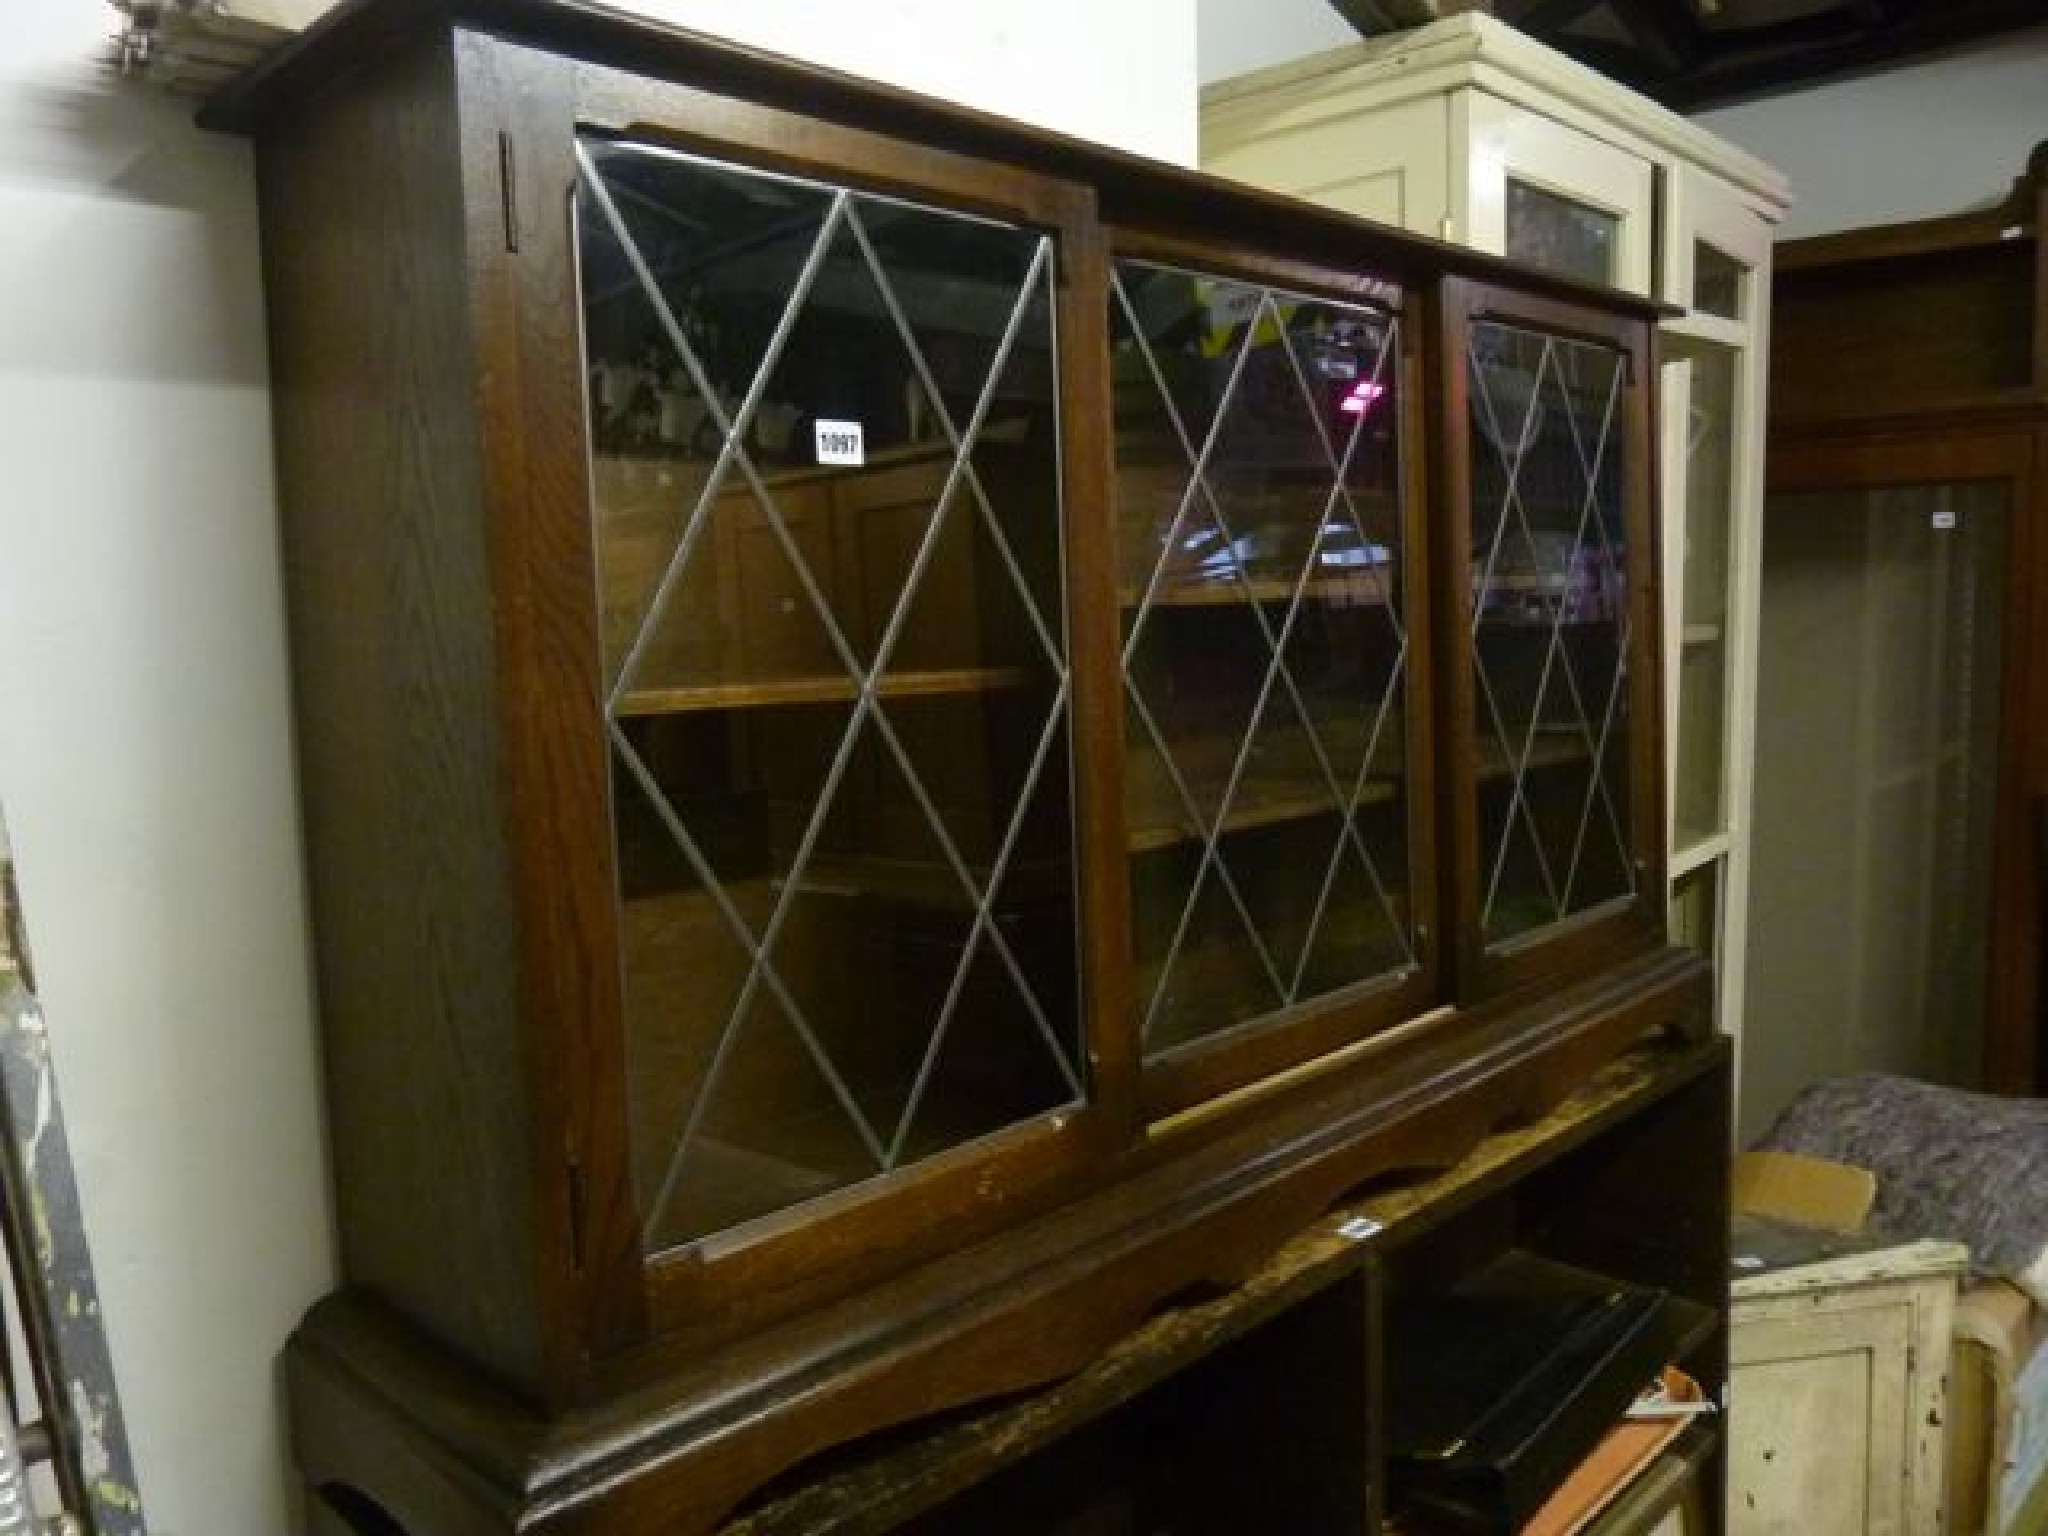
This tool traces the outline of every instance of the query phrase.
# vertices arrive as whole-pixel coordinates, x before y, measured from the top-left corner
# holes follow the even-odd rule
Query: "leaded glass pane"
[[[632,1165],[650,1249],[668,1248],[839,1190],[1076,1101],[1086,1090],[1075,978],[1075,913],[1051,241],[1037,232],[592,136],[581,140],[577,205],[605,694],[612,733]]]
[[[1627,687],[1626,359],[1613,348],[1481,320],[1471,328],[1467,364],[1470,405],[1472,638],[1480,840],[1479,896],[1482,934],[1493,945],[1633,893]]]
[[[1402,730],[1408,647],[1402,603],[1397,320],[1382,310],[1135,262],[1120,264],[1112,300],[1119,542],[1127,716],[1127,800],[1137,971],[1134,1002],[1147,1053],[1154,1055],[1417,962],[1408,891],[1408,803]]]

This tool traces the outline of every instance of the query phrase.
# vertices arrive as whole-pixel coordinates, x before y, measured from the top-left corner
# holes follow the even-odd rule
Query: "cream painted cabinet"
[[[1967,1253],[1955,1244],[1924,1242],[1742,1277],[1731,1288],[1728,1536],[1933,1536],[1942,1529],[1946,1384],[1954,1301]]]
[[[1715,961],[1718,1008],[1724,1027],[1739,1035],[1745,971],[1757,678],[1770,225],[1730,182],[1693,167],[1677,167],[1666,184],[1660,294],[1687,309],[1662,325],[1660,395],[1664,436],[1661,456],[1665,592],[1666,734],[1672,929]]]
[[[1744,152],[1484,15],[1466,14],[1209,86],[1203,96],[1202,154],[1205,169],[1682,306],[1661,329],[1664,626],[1672,932],[1714,959],[1720,1024],[1739,1037],[1747,902],[1756,673],[1765,362],[1771,231],[1789,201],[1783,177]]]

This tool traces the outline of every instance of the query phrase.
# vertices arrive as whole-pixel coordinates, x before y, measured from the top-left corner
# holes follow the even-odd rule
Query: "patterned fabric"
[[[1933,1237],[1967,1244],[1976,1272],[2010,1279],[2048,1308],[2048,1099],[2004,1099],[1876,1073],[1822,1080],[1801,1093],[1782,1114],[1760,1145],[1865,1167],[1878,1179],[1872,1226],[1899,1241]]]

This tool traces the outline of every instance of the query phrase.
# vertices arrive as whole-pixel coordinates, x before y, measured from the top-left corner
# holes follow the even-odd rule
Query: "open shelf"
[[[860,695],[858,682],[845,676],[811,676],[783,679],[632,689],[625,695],[616,713],[623,718],[709,711],[851,701]],[[875,681],[874,692],[882,699],[983,693],[1024,687],[1037,675],[1027,667],[972,668],[890,673]]]
[[[1597,1239],[1622,1244],[1635,1280],[1672,1288],[1695,1258],[1669,1241],[1672,1214],[1706,1215],[1712,1187],[1661,1179],[1643,1144],[1711,1136],[1725,1089],[1725,1065],[1700,1074],[1699,1059],[1725,1060],[1725,1046],[1686,1046],[1667,1038],[1586,1074],[1551,1112],[1490,1134],[1438,1172],[1383,1180],[1295,1232],[1237,1285],[1198,1293],[1150,1318],[1078,1371],[1034,1392],[945,1414],[909,1431],[854,1445],[775,1487],[720,1529],[720,1536],[846,1536],[902,1527],[918,1536],[1139,1530],[1132,1501],[1179,1493],[1218,1496],[1198,1474],[1210,1461],[1253,1498],[1300,1497],[1316,1486],[1348,1499],[1336,1518],[1263,1526],[1186,1517],[1165,1529],[1398,1531],[1417,1528],[1367,1520],[1362,1489],[1379,1474],[1375,1451],[1321,1438],[1362,1421],[1356,1391],[1381,1364],[1360,1324],[1384,1308],[1382,1269],[1411,1270],[1410,1256],[1448,1226],[1490,1235],[1518,1217],[1543,1226],[1550,1207],[1576,1215],[1571,1191],[1590,1182],[1635,1215],[1664,1203],[1666,1223],[1643,1221],[1613,1233],[1594,1220]],[[1695,1421],[1632,1482],[1591,1528],[1608,1536],[1639,1536],[1690,1493],[1712,1497],[1718,1426]],[[1709,1248],[1697,1267],[1725,1275],[1724,1220],[1678,1228]],[[1256,1379],[1220,1380],[1200,1367],[1235,1350],[1241,1366],[1264,1361]],[[1219,1414],[1225,1434],[1190,1438],[1181,1407]],[[1284,1432],[1246,1421],[1238,1406],[1291,1416]],[[1043,1516],[1031,1496],[1050,1484],[1062,1522]],[[1172,1469],[1166,1481],[1151,1480],[1148,1461]],[[1712,1337],[1678,1346],[1712,1350]]]

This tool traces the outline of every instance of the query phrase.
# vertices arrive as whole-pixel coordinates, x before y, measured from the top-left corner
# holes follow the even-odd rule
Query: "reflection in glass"
[[[1138,971],[1135,1001],[1146,1051],[1153,1056],[1297,1003],[1414,965],[1415,942],[1407,891],[1408,819],[1403,736],[1407,651],[1401,595],[1399,346],[1395,319],[1384,311],[1128,261],[1119,266],[1112,301],[1118,513],[1128,740],[1127,805]]]
[[[1744,318],[1745,281],[1749,270],[1742,262],[1704,241],[1696,241],[1694,248],[1694,276],[1692,308],[1703,314],[1738,321]]]
[[[1480,910],[1483,935],[1493,945],[1633,893],[1626,656],[1629,642],[1624,355],[1611,348],[1481,320],[1471,328],[1468,354],[1474,679],[1480,831]]]
[[[611,724],[632,1166],[650,1250],[672,1247],[897,1169],[1078,1099],[1085,1092],[1077,1007],[1051,243],[1039,233],[591,136],[579,143],[578,236],[605,691]]]
[[[1745,1038],[1742,1093],[1745,1119],[1757,1130],[1801,1088],[1820,1076],[1878,1070],[1966,1088],[1980,1088],[2002,708],[2007,550],[2014,531],[2010,486],[1986,481],[1771,495],[1764,520],[1757,757],[1747,995],[1751,1019],[1798,1019],[1798,1029],[1754,1029]]]
[[[1546,270],[1608,286],[1615,282],[1621,222],[1617,215],[1510,176],[1505,183],[1504,254]]]
[[[1728,607],[1732,534],[1733,458],[1736,441],[1735,351],[1721,346],[1672,342],[1691,365],[1684,431],[1686,484],[1674,800],[1674,849],[1682,851],[1725,830],[1725,749],[1728,700]]]
[[[1673,880],[1669,909],[1669,931],[1672,942],[1710,959],[1716,953],[1720,918],[1720,889],[1723,864],[1712,860]]]

